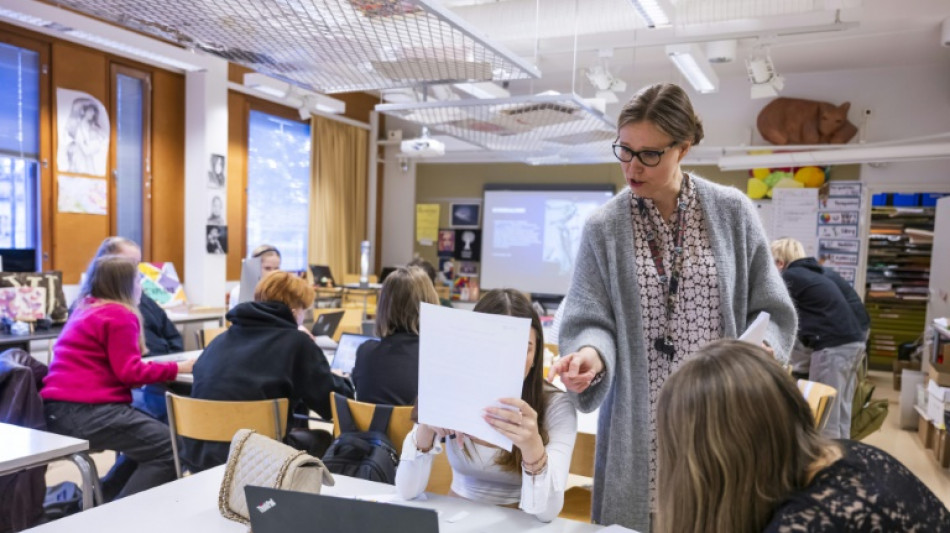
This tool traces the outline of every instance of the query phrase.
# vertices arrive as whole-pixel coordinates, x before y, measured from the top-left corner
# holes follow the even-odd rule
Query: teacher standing
[[[736,337],[764,310],[772,315],[765,341],[778,360],[786,360],[794,340],[796,321],[794,306],[770,255],[769,243],[751,202],[737,189],[718,185],[683,171],[679,165],[692,146],[703,140],[703,127],[683,89],[674,84],[657,84],[641,90],[621,111],[613,152],[620,162],[628,187],[589,217],[584,230],[560,331],[560,353],[567,354],[554,365],[550,376],[559,375],[580,410],[588,413],[601,406],[598,424],[592,510],[594,523],[621,525],[643,531],[651,531],[651,516],[656,510],[656,405],[660,389],[669,375],[706,343],[724,337]]]

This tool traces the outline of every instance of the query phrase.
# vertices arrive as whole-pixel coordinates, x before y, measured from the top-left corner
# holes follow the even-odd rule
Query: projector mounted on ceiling
[[[403,156],[413,158],[426,158],[443,156],[445,153],[445,144],[429,137],[428,128],[423,127],[421,138],[409,139],[401,141],[400,148]]]

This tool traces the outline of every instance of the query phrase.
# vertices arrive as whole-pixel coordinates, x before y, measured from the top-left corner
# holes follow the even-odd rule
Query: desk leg
[[[104,503],[96,467],[94,462],[87,453],[77,453],[69,457],[77,466],[81,474],[82,480],[82,496],[83,500],[82,509],[87,510],[98,504]]]

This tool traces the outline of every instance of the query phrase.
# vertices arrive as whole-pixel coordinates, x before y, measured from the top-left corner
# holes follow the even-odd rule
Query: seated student
[[[313,289],[305,280],[287,272],[275,272],[261,280],[255,289],[254,301],[240,304],[225,315],[232,324],[228,330],[215,338],[204,350],[194,367],[192,398],[225,401],[249,401],[280,398],[289,398],[292,412],[299,402],[326,419],[331,419],[330,392],[336,392],[353,398],[353,390],[345,378],[331,372],[326,357],[310,336],[298,329],[306,310],[312,306],[315,295]],[[183,458],[193,472],[226,463],[230,444],[184,439]],[[326,432],[312,433],[305,431],[291,431],[285,442],[320,458],[333,438]]]
[[[406,267],[418,267],[424,270],[435,288],[437,285],[437,271],[433,265],[419,256],[408,263]],[[446,307],[453,307],[451,300],[439,297],[439,304]]]
[[[263,244],[254,249],[249,257],[252,258],[261,258],[261,279],[272,273],[280,270],[281,262],[281,255],[278,249],[271,245]],[[238,305],[240,296],[240,283],[232,289],[229,295],[229,310],[234,308]]]
[[[799,241],[787,238],[774,241],[771,246],[773,257],[794,303],[798,316],[797,340],[806,348],[811,350],[809,365],[809,379],[836,388],[837,394],[830,409],[827,423],[822,432],[827,438],[849,438],[851,434],[851,413],[858,368],[863,358],[866,336],[865,325],[836,282],[826,274],[815,258],[806,256],[804,249]],[[797,359],[792,362],[800,370],[800,364]]]
[[[399,267],[386,278],[380,292],[375,325],[375,333],[381,340],[368,340],[358,348],[352,375],[358,400],[370,403],[396,405],[413,405],[417,396],[418,384],[419,319],[421,302],[438,305],[438,296],[424,271],[416,267]]]
[[[703,347],[666,381],[660,393],[657,409],[658,455],[657,500],[659,504],[656,528],[657,533],[718,531],[738,533],[828,531],[849,532],[902,531],[950,532],[950,513],[929,489],[896,459],[876,448],[849,440],[834,441],[823,438],[815,428],[811,410],[793,380],[763,348],[735,340],[720,340]]]
[[[444,451],[439,437],[456,437],[444,445],[453,474],[450,494],[485,503],[500,505],[515,505],[544,523],[553,520],[561,511],[577,428],[577,413],[567,395],[547,384],[543,375],[543,334],[539,318],[523,293],[510,289],[488,291],[475,306],[475,311],[531,319],[531,330],[526,357],[522,398],[505,398],[498,401],[518,410],[487,407],[485,420],[515,444],[511,453],[452,430],[417,424],[405,439],[396,477],[397,492],[405,499],[414,498],[424,491],[428,483],[433,456]]]
[[[189,373],[194,361],[155,363],[143,362],[141,356],[145,349],[142,322],[136,309],[141,292],[137,267],[126,258],[106,255],[91,262],[81,293],[81,297],[54,347],[54,355],[40,395],[44,398],[48,429],[53,432],[88,440],[91,449],[108,449],[123,453],[135,463],[134,471],[119,492],[120,497],[151,488],[176,478],[167,425],[131,407],[131,388],[146,384],[172,380],[180,373]]]

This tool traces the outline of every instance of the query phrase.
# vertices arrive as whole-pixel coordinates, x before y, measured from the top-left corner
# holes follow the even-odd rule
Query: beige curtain
[[[361,128],[319,117],[313,117],[311,125],[312,151],[311,167],[312,177],[310,200],[311,209],[310,226],[309,259],[311,264],[329,265],[339,284],[346,273],[359,273],[360,243],[367,238],[367,221],[368,162],[369,132]]]

